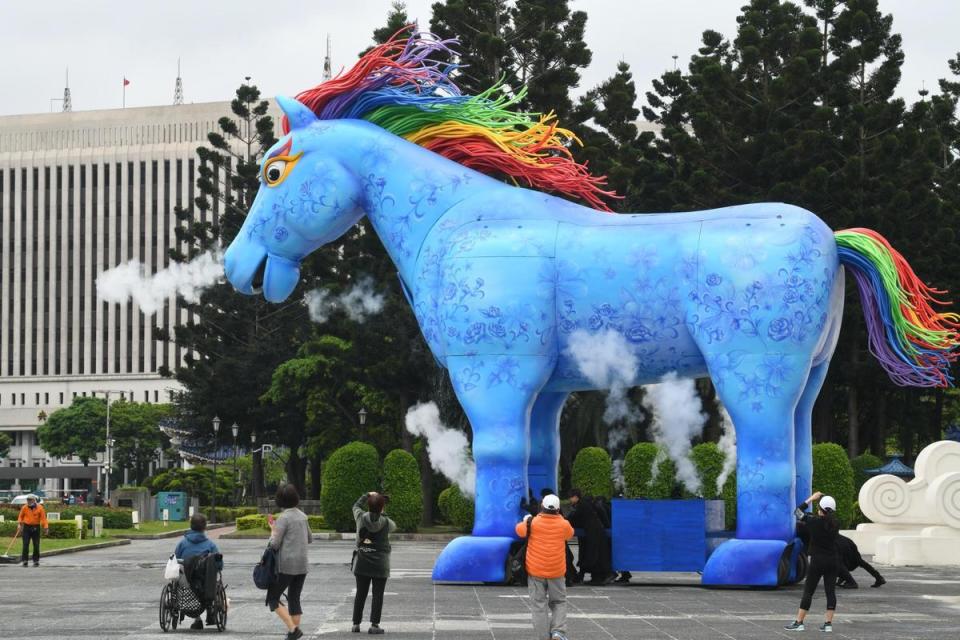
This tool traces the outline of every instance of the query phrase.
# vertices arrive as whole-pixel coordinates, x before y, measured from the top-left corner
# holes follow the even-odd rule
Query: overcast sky
[[[0,68],[0,115],[46,112],[51,109],[50,98],[62,97],[65,69],[68,65],[74,111],[121,107],[123,76],[128,78],[126,106],[171,104],[178,56],[181,60],[186,102],[228,100],[245,76],[250,76],[266,95],[293,94],[320,81],[327,33],[332,39],[334,71],[351,64],[371,40],[371,30],[384,24],[390,0],[205,0],[157,0],[150,2],[111,0],[33,0],[29,2],[0,1],[0,47],[5,62]],[[586,40],[593,53],[593,63],[583,72],[580,92],[610,77],[621,58],[630,63],[641,95],[650,87],[650,80],[672,66],[675,53],[683,67],[699,45],[701,31],[710,28],[732,37],[739,9],[748,0],[573,0],[572,7],[589,12]],[[880,0],[881,9],[894,14],[894,29],[903,35],[905,55],[900,95],[913,102],[922,83],[935,89],[937,79],[948,75],[946,61],[960,50],[960,3],[956,0]],[[408,13],[426,27],[429,22],[431,0],[407,0]]]

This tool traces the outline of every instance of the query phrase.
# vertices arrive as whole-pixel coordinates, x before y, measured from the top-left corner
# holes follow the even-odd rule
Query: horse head
[[[320,122],[312,111],[295,99],[278,97],[277,101],[288,120],[290,130],[265,155],[260,168],[260,185],[257,195],[241,229],[225,253],[225,273],[231,285],[241,293],[253,295],[261,292],[269,302],[281,302],[291,294],[299,281],[301,261],[313,251],[339,237],[358,221],[362,214],[358,204],[360,190],[356,180],[335,157],[335,135],[328,135],[334,123]]]

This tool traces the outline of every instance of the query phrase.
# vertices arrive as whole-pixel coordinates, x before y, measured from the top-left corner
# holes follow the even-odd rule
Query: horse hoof
[[[510,548],[517,539],[505,536],[489,537],[464,536],[455,539],[446,546],[437,559],[433,571],[432,580],[436,582],[460,582],[503,583],[506,579],[506,563]]]

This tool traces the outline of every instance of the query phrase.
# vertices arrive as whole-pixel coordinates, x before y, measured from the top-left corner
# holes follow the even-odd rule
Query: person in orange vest
[[[37,496],[30,493],[26,498],[27,502],[21,509],[18,518],[18,525],[17,534],[22,534],[23,543],[21,560],[23,568],[28,566],[28,556],[30,541],[33,540],[33,563],[35,567],[39,565],[40,530],[42,526],[45,536],[49,531],[47,517],[43,506],[39,504]]]
[[[560,514],[560,499],[551,493],[542,499],[540,513],[534,517],[528,514],[515,528],[517,535],[523,539],[528,537],[525,560],[534,629],[539,640],[566,640],[566,541],[574,536],[574,527]]]

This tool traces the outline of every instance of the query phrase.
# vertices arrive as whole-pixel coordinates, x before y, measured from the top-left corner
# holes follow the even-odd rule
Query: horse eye
[[[286,160],[275,160],[268,165],[265,171],[266,182],[271,185],[274,185],[278,183],[284,175],[286,164]]]

